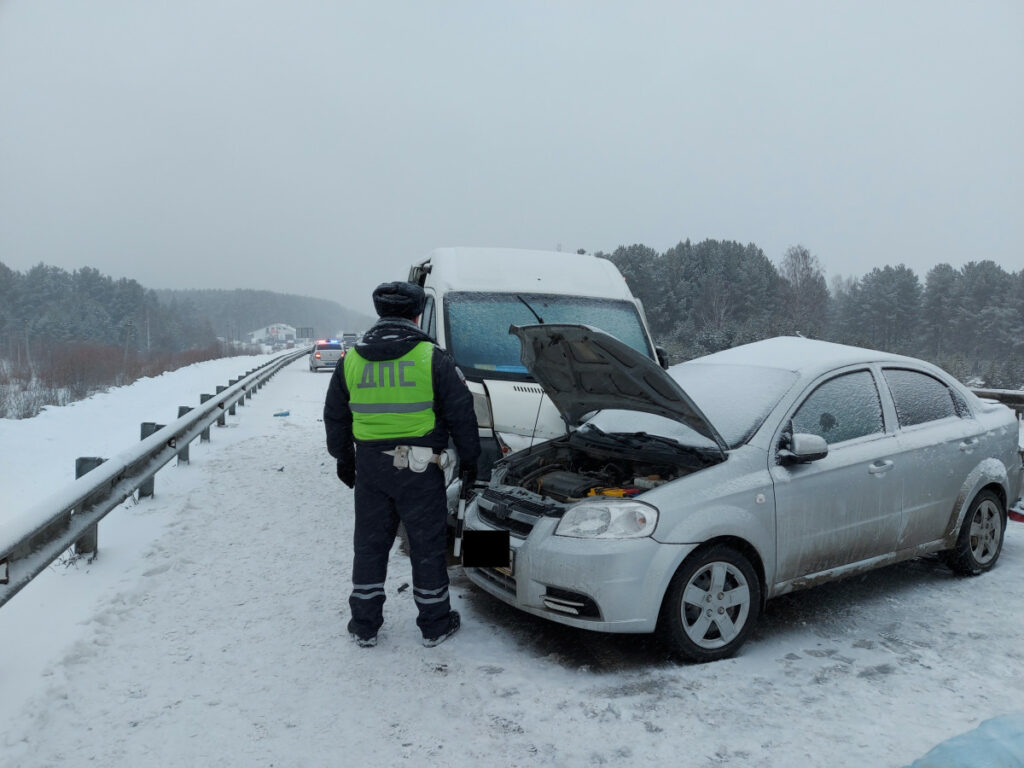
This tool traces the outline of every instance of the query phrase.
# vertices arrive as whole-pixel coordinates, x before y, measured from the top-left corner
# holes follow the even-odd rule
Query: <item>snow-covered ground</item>
[[[274,377],[208,444],[193,444],[190,466],[167,466],[156,477],[156,498],[123,505],[100,523],[98,559],[54,565],[0,610],[0,765],[7,766],[478,766],[676,765],[695,766],[905,766],[944,740],[993,717],[1024,710],[1024,617],[1019,592],[1024,579],[1024,525],[1010,522],[1003,556],[993,573],[961,580],[930,558],[774,600],[738,658],[693,667],[669,661],[658,644],[648,637],[599,635],[565,628],[513,611],[476,590],[453,569],[453,603],[463,614],[464,628],[452,640],[432,650],[420,646],[406,560],[396,547],[387,584],[386,622],[377,648],[360,650],[346,635],[353,495],[337,481],[324,445],[321,408],[329,376],[310,374],[301,359]],[[0,421],[0,516],[30,505],[70,478],[75,455],[110,455],[138,438],[138,422],[173,418],[178,404],[198,403],[198,394],[254,366],[208,362],[19,422]]]

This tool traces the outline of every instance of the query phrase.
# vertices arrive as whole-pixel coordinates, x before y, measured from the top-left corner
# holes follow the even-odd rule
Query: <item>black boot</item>
[[[453,609],[449,614],[449,621],[448,628],[441,634],[435,637],[430,638],[426,637],[423,638],[423,645],[426,647],[433,647],[442,643],[455,633],[460,627],[461,623],[459,613]]]

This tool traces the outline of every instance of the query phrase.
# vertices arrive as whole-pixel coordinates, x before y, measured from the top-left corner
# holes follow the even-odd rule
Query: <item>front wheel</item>
[[[671,582],[663,604],[660,625],[663,636],[672,650],[685,659],[697,662],[707,662],[725,658],[735,653],[746,640],[760,613],[761,588],[755,569],[743,554],[726,545],[715,545],[692,555],[683,563]]]
[[[1005,508],[997,495],[990,491],[984,491],[975,498],[966,514],[954,548],[947,553],[947,563],[954,572],[960,575],[977,575],[992,568],[995,564],[1001,551],[1007,520]]]

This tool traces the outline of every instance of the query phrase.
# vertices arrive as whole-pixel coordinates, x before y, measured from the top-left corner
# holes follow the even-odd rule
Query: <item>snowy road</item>
[[[478,592],[453,570],[453,604],[463,613],[463,631],[435,650],[421,647],[415,624],[407,561],[396,550],[387,584],[386,622],[376,649],[358,649],[346,636],[352,493],[339,484],[324,448],[320,411],[329,376],[309,374],[302,359],[276,376],[208,445],[193,446],[191,466],[164,468],[156,478],[157,498],[117,509],[100,527],[100,556],[95,562],[56,565],[0,611],[0,766],[478,766],[676,765],[695,766],[905,766],[938,743],[991,717],[1024,709],[1024,618],[1019,586],[1024,582],[1024,525],[1011,522],[1002,559],[991,575],[959,580],[935,560],[917,561],[775,600],[738,658],[703,666],[674,664],[649,637],[599,635],[562,628],[512,610]],[[9,452],[11,431],[0,421],[0,451]],[[31,451],[32,428],[19,424],[18,439]]]

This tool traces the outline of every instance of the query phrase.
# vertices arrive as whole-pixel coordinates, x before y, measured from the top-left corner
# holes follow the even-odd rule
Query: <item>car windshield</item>
[[[757,430],[770,412],[797,380],[798,375],[792,371],[766,367],[702,363],[695,361],[674,366],[667,371],[699,408],[731,449],[745,443]],[[605,432],[645,432],[670,438],[685,445],[703,448],[714,443],[677,421],[662,416],[634,411],[603,410],[587,421]]]
[[[590,325],[602,330],[649,357],[654,357],[636,306],[630,301],[544,294],[514,294],[467,292],[452,292],[445,297],[445,313],[449,348],[456,362],[468,376],[513,379],[532,379],[520,361],[520,341],[508,333],[510,325],[529,325],[539,323],[538,316],[546,323],[570,323]]]
[[[330,343],[320,343],[315,346],[319,350],[341,350],[343,346],[339,343],[328,342]]]

